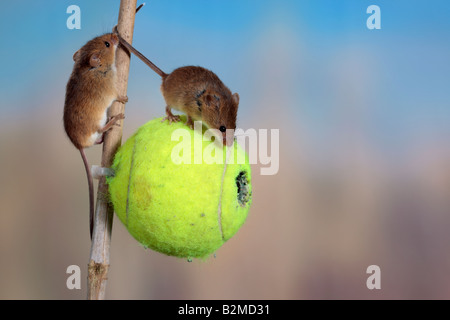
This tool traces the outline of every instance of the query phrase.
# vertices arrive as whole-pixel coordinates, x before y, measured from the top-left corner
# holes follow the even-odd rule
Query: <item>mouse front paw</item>
[[[128,96],[118,96],[116,100],[117,101],[121,103],[125,103],[124,104],[128,102]]]

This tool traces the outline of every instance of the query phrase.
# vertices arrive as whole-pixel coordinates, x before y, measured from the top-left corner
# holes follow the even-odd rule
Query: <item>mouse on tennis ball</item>
[[[168,120],[170,123],[180,121],[180,115],[172,115],[171,108],[185,113],[187,117],[186,125],[192,128],[194,121],[202,121],[208,128],[220,131],[223,145],[231,146],[234,141],[234,131],[236,128],[236,123],[240,97],[238,93],[232,93],[228,87],[224,84],[216,74],[209,70],[198,66],[185,66],[176,69],[169,74],[165,73],[154,64],[119,35],[116,29],[119,40],[122,45],[139,58],[162,78],[161,90],[166,102],[166,116],[162,121]]]

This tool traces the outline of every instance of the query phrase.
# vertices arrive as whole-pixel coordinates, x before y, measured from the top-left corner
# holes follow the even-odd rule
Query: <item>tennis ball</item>
[[[194,131],[183,123],[187,120],[183,115],[180,123],[161,122],[161,118],[155,119],[140,127],[134,135],[130,137],[116,153],[112,167],[115,172],[114,176],[108,177],[110,197],[117,215],[132,236],[144,246],[167,255],[186,258],[205,258],[213,253],[235,234],[245,221],[252,201],[251,170],[247,155],[237,143],[230,147],[223,147],[203,138],[206,128]],[[215,159],[220,163],[212,163],[211,156]],[[227,162],[227,152],[231,152]]]

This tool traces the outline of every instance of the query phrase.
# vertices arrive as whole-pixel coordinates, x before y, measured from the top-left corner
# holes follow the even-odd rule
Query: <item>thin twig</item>
[[[114,211],[109,201],[108,192],[108,187],[103,176],[99,181],[96,210],[94,221],[94,226],[90,257],[90,261],[88,267],[88,287],[87,298],[90,300],[101,300],[105,298],[105,295],[110,257],[110,252],[111,234]],[[131,43],[133,34],[135,13],[137,0],[121,0],[118,22],[118,29],[122,37],[126,40]],[[110,167],[112,163],[114,156],[121,143],[122,135],[122,127],[114,126],[104,137],[102,160],[101,163],[102,167]],[[126,96],[130,61],[128,54],[119,47],[116,54],[117,78],[117,86],[120,95]],[[110,115],[115,115],[120,113],[124,113],[125,107],[123,103],[115,102],[109,109]]]

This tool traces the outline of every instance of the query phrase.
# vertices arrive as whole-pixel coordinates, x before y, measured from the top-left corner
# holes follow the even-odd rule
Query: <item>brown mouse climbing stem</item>
[[[89,217],[90,235],[92,239],[94,207],[93,181],[89,166],[84,149],[102,142],[104,133],[111,129],[118,121],[124,118],[123,114],[117,114],[107,122],[107,110],[114,101],[127,102],[128,98],[119,94],[116,85],[116,52],[119,42],[116,34],[111,33],[94,38],[88,42],[73,55],[74,65],[73,70],[66,87],[66,91],[63,120],[66,133],[73,145],[80,151],[86,171],[89,187],[89,206],[90,210]]]
[[[100,300],[105,298],[105,294],[110,260],[110,252],[111,236],[113,217],[113,209],[108,199],[108,187],[103,177],[99,182],[95,215],[94,220],[94,227],[88,271],[88,287],[87,298],[91,300]],[[133,33],[136,3],[136,0],[121,0],[120,5],[118,23],[118,29],[126,40],[131,42]],[[106,167],[110,167],[114,156],[121,143],[122,133],[122,128],[114,126],[104,136],[102,159],[101,166]],[[130,58],[127,52],[118,48],[116,57],[117,75],[117,88],[120,94],[126,95]],[[109,110],[110,115],[114,115],[124,113],[124,104],[120,103],[113,103]]]

